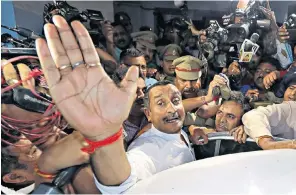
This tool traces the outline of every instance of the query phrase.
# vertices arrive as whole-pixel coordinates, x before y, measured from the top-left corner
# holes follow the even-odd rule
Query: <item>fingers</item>
[[[24,80],[28,78],[30,74],[31,70],[26,64],[20,63],[18,64],[17,65],[18,69],[20,74],[21,80]],[[23,87],[28,89],[33,88],[34,88],[35,84],[35,82],[34,78],[30,78],[32,79],[25,81],[22,83]]]
[[[235,133],[238,128],[238,127],[235,128],[229,131],[229,134],[232,135]]]
[[[48,47],[53,60],[57,68],[59,68],[61,76],[67,75],[68,74],[72,71],[72,67],[69,59],[62,43],[60,39],[59,34],[54,24],[47,24],[44,26],[44,30],[47,42]]]
[[[222,77],[218,75],[215,75],[214,79],[212,80],[221,85],[225,85],[226,84],[226,80]]]
[[[201,135],[204,141],[203,140],[203,144],[207,144],[208,142],[208,136],[205,134],[203,134]]]
[[[246,143],[247,135],[248,134],[244,133],[242,138],[242,142],[245,143]]]
[[[208,137],[202,129],[197,128],[193,130],[192,141],[197,145],[203,145],[208,143]],[[202,142],[200,139],[201,137],[203,140]]]
[[[8,63],[10,64],[6,64],[3,68],[2,70],[3,72],[3,76],[5,80],[8,85],[12,85],[18,82],[20,79],[12,63]],[[8,60],[2,60],[1,59],[2,63]]]
[[[246,96],[251,95],[255,95],[259,94],[259,92],[256,88],[255,90],[248,90],[246,94]]]
[[[232,136],[233,134],[234,140],[235,141],[241,144],[246,142],[247,136],[247,135],[244,131],[244,126],[242,125],[238,127],[231,130],[230,133]]]
[[[96,64],[100,64],[100,60],[94,45],[92,40],[86,28],[78,21],[73,21],[71,24],[71,25],[78,40],[82,53],[84,60],[86,64],[92,64],[92,65]],[[95,66],[98,67],[102,69],[102,67],[100,66]]]
[[[242,138],[244,133],[242,129],[240,127],[239,129],[236,137],[236,141],[241,144],[242,142]]]
[[[283,42],[290,38],[289,33],[286,28],[286,27],[285,23],[280,29],[279,27],[278,36],[280,37],[278,37],[281,42]]]
[[[41,65],[44,75],[45,75],[48,86],[50,89],[55,85],[59,83],[61,76],[59,71],[55,64],[54,60],[52,58],[47,44],[44,39],[37,39],[36,42],[36,48],[37,52]]]
[[[277,77],[275,73],[273,72],[271,73],[270,73],[266,76],[264,77],[263,82],[264,85],[266,89],[269,89],[274,83],[277,79]]]
[[[136,94],[137,86],[137,82],[139,75],[139,68],[135,66],[133,66],[128,69],[128,70],[125,77],[124,78],[121,83],[121,85],[126,92],[131,96],[131,99]]]
[[[64,18],[60,16],[57,15],[53,17],[53,21],[59,33],[60,38],[64,49],[70,61],[71,65],[75,65],[76,63],[81,62],[83,61],[83,57],[78,44],[74,35],[70,27]],[[81,68],[85,67],[84,63],[83,65],[77,67]]]

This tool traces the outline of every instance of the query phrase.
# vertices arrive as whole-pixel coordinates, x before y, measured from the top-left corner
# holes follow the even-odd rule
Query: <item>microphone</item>
[[[245,39],[241,46],[239,53],[239,62],[250,62],[252,58],[252,56],[256,53],[259,48],[259,45],[255,43],[259,40],[259,34],[255,33],[254,32],[250,38],[250,41],[249,39]]]
[[[43,36],[37,34],[33,31],[22,27],[17,27],[15,32],[16,32],[20,35],[24,37],[26,37],[32,39],[37,39]]]
[[[1,42],[5,43],[9,43],[13,44],[20,45],[27,47],[28,47],[28,44],[20,40],[13,38],[10,34],[6,33],[5,33],[1,35]]]
[[[69,183],[77,171],[80,167],[81,166],[77,165],[65,169],[60,172],[53,181],[52,183],[43,183],[38,186],[31,194],[64,194],[61,188],[68,183]]]
[[[174,0],[174,5],[178,8],[180,8],[184,6],[185,2],[182,0]]]
[[[244,51],[252,51],[252,48],[254,44],[256,44],[259,39],[260,35],[259,37],[259,34],[255,33],[254,32],[251,36],[249,41],[251,42],[246,42],[244,49]]]
[[[27,38],[32,39],[36,39],[42,37],[44,36],[42,36],[37,34],[33,31],[22,27],[11,28],[7,26],[1,25],[1,27],[5,28],[14,32],[16,32],[20,35]]]
[[[183,17],[183,21],[184,20],[188,22],[190,22],[190,17],[188,15],[188,11],[187,2],[182,0],[174,0],[174,5],[178,8],[179,8]]]

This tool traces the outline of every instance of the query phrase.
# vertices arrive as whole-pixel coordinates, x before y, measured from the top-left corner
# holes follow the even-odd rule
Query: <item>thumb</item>
[[[139,75],[139,68],[137,66],[133,66],[128,69],[128,70],[125,77],[124,78],[121,83],[121,85],[125,92],[127,92],[131,97],[135,97],[134,96],[136,92],[137,86],[137,82]]]
[[[230,133],[228,134],[232,135],[237,129],[238,128],[234,128],[228,132]]]

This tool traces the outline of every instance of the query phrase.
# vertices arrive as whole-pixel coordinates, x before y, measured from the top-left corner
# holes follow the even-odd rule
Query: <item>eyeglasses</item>
[[[137,66],[142,70],[146,70],[147,68],[147,66],[142,64],[124,64],[129,67],[133,66]]]

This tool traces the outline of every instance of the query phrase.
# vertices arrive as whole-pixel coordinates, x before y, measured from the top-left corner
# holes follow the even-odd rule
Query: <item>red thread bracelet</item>
[[[34,172],[41,177],[48,179],[53,179],[58,175],[54,174],[46,173],[42,171],[41,172],[39,168],[37,164],[37,162],[34,167]]]
[[[86,138],[85,139],[85,140],[88,144],[89,145],[81,149],[81,151],[85,152],[89,154],[90,154],[94,153],[97,148],[112,144],[113,143],[119,139],[121,137],[122,137],[123,132],[123,128],[121,127],[119,131],[115,134],[103,140],[97,141],[93,141]]]

